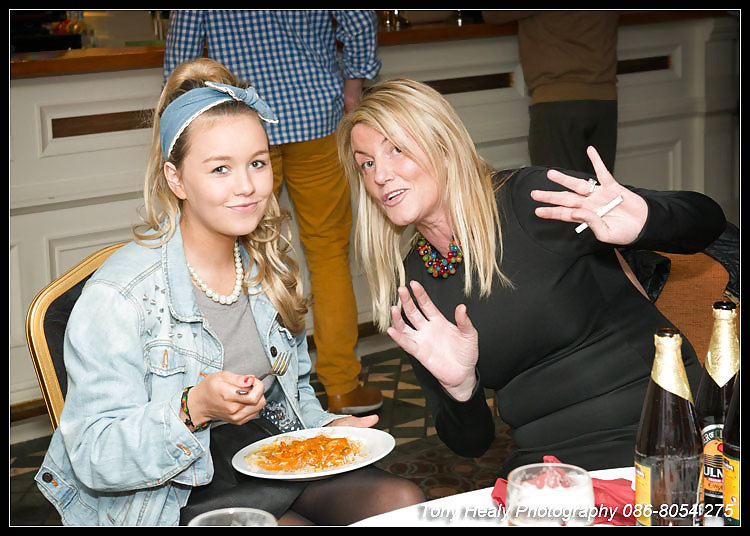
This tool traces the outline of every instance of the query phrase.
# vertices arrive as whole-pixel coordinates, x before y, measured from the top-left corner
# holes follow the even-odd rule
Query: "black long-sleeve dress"
[[[457,274],[446,279],[431,277],[416,251],[409,253],[405,262],[407,279],[419,281],[440,311],[452,322],[456,305],[466,303],[468,315],[479,333],[478,387],[470,401],[458,402],[447,394],[435,379],[416,359],[411,358],[441,439],[459,455],[474,457],[484,453],[494,438],[494,423],[481,386],[498,392],[500,417],[510,426],[517,449],[507,458],[498,475],[505,476],[515,466],[539,462],[545,454],[590,470],[632,465],[638,423],[654,355],[653,335],[658,329],[673,326],[628,280],[615,255],[614,246],[598,242],[590,230],[577,234],[572,223],[541,219],[533,213],[540,204],[529,197],[532,190],[559,190],[564,189],[546,178],[546,168],[532,167],[516,171],[497,193],[501,221],[503,248],[501,270],[513,283],[513,289],[496,285],[489,298],[463,296],[463,265],[459,265]],[[707,196],[693,192],[657,192],[631,188],[646,200],[649,211],[645,227],[632,247],[676,253],[692,253],[702,250],[722,232],[726,222],[721,208]],[[683,357],[693,392],[697,387],[701,368],[690,342],[683,338]]]

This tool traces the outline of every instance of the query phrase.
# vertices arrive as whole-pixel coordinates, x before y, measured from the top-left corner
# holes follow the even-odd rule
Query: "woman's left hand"
[[[373,426],[377,423],[379,419],[378,415],[368,415],[363,417],[349,416],[336,419],[325,426],[351,426],[355,427],[368,428]]]
[[[592,189],[591,183],[583,179],[567,175],[556,170],[549,170],[547,176],[550,180],[563,186],[569,190],[560,192],[537,190],[531,191],[531,196],[534,200],[552,205],[548,207],[539,207],[534,211],[538,217],[576,223],[585,222],[599,241],[619,245],[631,244],[639,235],[646,221],[649,210],[644,199],[618,183],[609,172],[594,147],[588,147],[587,153],[593,165],[599,185]],[[624,200],[605,215],[599,217],[596,212],[614,200],[619,196]]]

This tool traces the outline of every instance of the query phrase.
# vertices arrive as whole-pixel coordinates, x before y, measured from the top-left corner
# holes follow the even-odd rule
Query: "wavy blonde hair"
[[[412,248],[416,234],[412,226],[400,227],[388,220],[378,202],[370,198],[362,182],[361,170],[354,157],[351,142],[351,129],[358,124],[365,124],[379,131],[395,146],[427,170],[432,170],[440,193],[440,203],[445,207],[453,232],[463,246],[465,270],[464,293],[469,296],[476,282],[481,296],[489,295],[495,281],[510,286],[510,282],[500,271],[498,261],[502,251],[501,229],[493,182],[494,169],[479,156],[472,140],[454,109],[437,91],[422,83],[406,79],[393,79],[376,85],[366,91],[357,107],[343,118],[337,133],[339,156],[358,199],[358,213],[355,234],[355,249],[364,269],[371,292],[374,323],[383,331],[390,325],[390,307],[398,302],[397,287],[405,284],[404,247]],[[414,143],[418,143],[427,160],[420,162],[415,156]]]
[[[163,170],[165,162],[161,150],[159,130],[160,117],[167,105],[180,95],[192,89],[204,86],[204,82],[209,81],[243,87],[247,87],[219,62],[202,58],[177,66],[166,82],[153,116],[153,133],[145,177],[144,193],[143,224],[132,229],[135,240],[142,245],[153,248],[160,247],[172,237],[178,225],[181,200],[174,195],[169,187]],[[239,238],[258,268],[257,276],[251,279],[249,269],[245,275],[244,288],[247,293],[249,287],[260,285],[281,316],[282,323],[295,335],[305,331],[305,317],[310,301],[302,295],[303,287],[298,266],[291,257],[289,213],[281,210],[275,196],[271,196],[263,218],[253,232]],[[252,114],[257,117],[257,113],[242,102],[227,102],[213,107],[203,114],[215,117],[239,114]],[[192,127],[188,126],[176,142],[169,160],[179,170],[189,149]]]

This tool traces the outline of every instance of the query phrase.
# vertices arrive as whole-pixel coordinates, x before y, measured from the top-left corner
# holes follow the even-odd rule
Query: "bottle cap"
[[[731,310],[735,310],[737,305],[733,302],[729,300],[721,300],[723,301],[718,301],[713,304],[713,308],[716,309]]]
[[[730,301],[720,301],[713,304],[713,315],[715,319],[713,330],[704,364],[706,370],[712,379],[720,388],[734,377],[740,366],[740,348],[736,325],[737,310],[735,304]]]

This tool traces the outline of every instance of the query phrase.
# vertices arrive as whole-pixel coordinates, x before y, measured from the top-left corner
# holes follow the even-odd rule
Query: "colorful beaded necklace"
[[[447,259],[442,257],[436,249],[419,233],[417,240],[417,250],[423,261],[428,272],[435,278],[440,277],[446,278],[456,273],[456,265],[462,262],[463,258],[463,254],[459,243],[455,238],[451,241]]]

